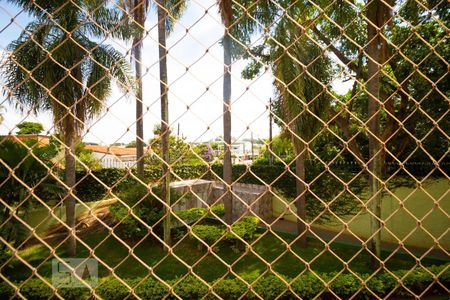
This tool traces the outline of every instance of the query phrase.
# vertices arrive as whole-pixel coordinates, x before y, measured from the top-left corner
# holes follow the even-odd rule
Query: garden
[[[9,0],[0,2],[0,217],[0,299],[447,299],[450,292],[450,189],[449,46],[450,10],[449,1],[343,0],[330,1],[168,0],[144,1],[70,0]]]

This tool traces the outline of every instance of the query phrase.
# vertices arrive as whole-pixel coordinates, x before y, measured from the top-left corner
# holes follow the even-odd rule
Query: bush
[[[148,231],[145,225],[140,221],[142,221],[149,226],[153,226],[164,216],[164,210],[161,201],[157,199],[161,193],[160,187],[151,187],[151,191],[153,194],[150,193],[149,188],[138,183],[134,183],[130,187],[127,183],[127,188],[122,192],[118,194],[118,197],[125,203],[131,207],[136,217],[132,216],[127,207],[119,202],[109,207],[109,211],[112,217],[116,222],[120,222],[117,231],[120,236],[126,238],[143,237]],[[171,190],[171,201],[173,202],[178,199],[178,194]],[[162,222],[160,222],[153,230],[157,232],[161,231]]]
[[[0,282],[0,299],[10,299],[14,293],[14,290],[8,283],[4,282]]]
[[[277,299],[285,293],[288,287],[279,277],[271,274],[270,275],[266,275],[259,279],[254,285],[254,290],[258,295],[264,299]]]
[[[169,292],[169,289],[162,283],[152,278],[147,278],[135,288],[136,293],[140,298],[148,300],[164,299]]]
[[[258,224],[260,223],[260,219],[256,217],[252,216],[244,216],[242,219],[235,223],[232,227],[232,232],[234,232],[227,235],[227,239],[237,239],[236,235],[237,236],[247,241],[252,240],[257,229]]]
[[[246,284],[240,280],[236,278],[234,279],[223,279],[217,282],[213,289],[215,293],[217,293],[221,298],[226,299],[234,300],[235,299],[240,299],[248,290],[248,288]]]
[[[89,294],[89,289],[87,288],[83,288],[80,287],[76,288],[59,288],[58,291],[59,295],[60,295],[66,300],[72,300],[87,299]]]
[[[278,276],[274,274],[265,275],[252,284],[252,290],[264,299],[291,299],[296,297],[289,290],[289,286],[279,278],[284,278],[296,295],[306,299],[314,298],[323,291],[324,298],[335,297],[325,290],[324,284],[313,273],[305,273],[292,282],[290,278]],[[135,292],[140,298],[151,300],[170,298],[177,298],[173,295],[168,295],[169,291],[165,285],[153,278],[135,278],[124,280]],[[181,299],[200,299],[208,295],[209,291],[208,286],[194,276],[189,275],[177,283],[177,279],[166,282],[173,287],[173,290]],[[217,280],[212,290],[224,299],[256,299],[256,295],[248,291],[247,285],[238,278]],[[116,278],[109,277],[103,279],[95,290],[98,295],[105,299],[117,300],[126,298],[130,298],[130,290]],[[346,299],[352,296],[362,286],[360,281],[354,274],[344,273],[339,275],[331,284],[331,290],[341,298]],[[39,279],[34,278],[24,282],[19,291],[28,299],[46,299],[54,297],[52,289]],[[385,272],[380,272],[367,282],[367,287],[381,298],[398,286],[397,279]],[[402,280],[407,287],[418,294],[433,282],[429,273],[418,267]],[[446,265],[426,267],[430,272],[436,275],[445,270],[439,277],[439,282],[444,286],[450,286],[450,270],[445,269],[450,265]],[[87,289],[58,289],[58,293],[66,299],[82,299],[88,297]],[[4,282],[0,286],[0,299],[10,298],[14,293],[14,289]],[[329,281],[336,273],[317,274],[322,277],[325,282]],[[412,296],[399,288],[391,296]],[[430,289],[429,294],[446,294],[445,289]],[[367,291],[361,290],[361,297],[372,298],[371,294]],[[395,271],[396,276],[403,276],[408,271]],[[361,279],[368,278],[367,274],[356,274]],[[247,282],[253,282],[247,278]],[[17,287],[21,283],[15,283]]]
[[[130,289],[127,287],[117,279],[112,277],[108,277],[101,281],[94,291],[98,294],[101,298],[111,300],[121,300],[127,297],[130,293]],[[124,280],[132,289],[136,284],[136,283],[140,281],[138,278],[130,280]]]
[[[192,238],[196,239],[198,238],[210,245],[212,244],[221,238],[225,233],[225,228],[224,226],[216,225],[196,225],[192,227],[192,230],[196,237],[192,235]]]
[[[207,285],[206,285],[201,281],[197,278],[189,275],[176,285],[175,285],[173,289],[177,296],[183,299],[200,299],[207,295],[209,290]],[[174,284],[174,282],[171,283]]]
[[[304,299],[309,299],[313,298],[321,292],[322,292],[325,286],[313,273],[307,273],[302,275],[290,285],[295,294],[299,296]]]
[[[52,289],[40,279],[38,278],[33,278],[24,282],[22,286],[20,288],[20,293],[27,299],[33,300],[48,299],[52,297],[54,293]]]
[[[208,213],[208,209],[206,208],[193,208],[185,210],[177,211],[176,210],[175,214],[188,224],[191,224],[196,222],[207,215]],[[224,210],[224,206],[223,204],[219,204],[211,207],[211,211],[216,215],[219,217],[223,217],[225,213]],[[216,218],[214,215],[210,214],[206,217],[211,218]]]
[[[191,224],[196,222],[207,214],[207,209],[205,208],[190,208],[192,209],[183,210],[175,212],[175,214],[188,224]]]
[[[361,286],[361,281],[352,274],[340,274],[332,281],[331,286],[331,290],[335,293],[339,295],[345,296],[346,298],[351,296],[354,295]],[[330,275],[334,277],[334,274]]]
[[[212,206],[211,209],[213,213],[219,217],[223,217],[225,214],[224,204],[219,204]]]

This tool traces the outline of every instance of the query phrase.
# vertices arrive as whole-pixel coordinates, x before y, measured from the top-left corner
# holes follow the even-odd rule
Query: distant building
[[[5,139],[10,140],[16,142],[28,140],[36,140],[39,147],[41,147],[49,145],[50,141],[50,136],[45,135],[33,134],[25,134],[21,135],[6,135],[0,136],[0,139]]]
[[[104,168],[130,168],[135,167],[137,162],[136,148],[128,148],[113,146],[85,145],[85,149],[92,151],[95,158],[99,160]]]

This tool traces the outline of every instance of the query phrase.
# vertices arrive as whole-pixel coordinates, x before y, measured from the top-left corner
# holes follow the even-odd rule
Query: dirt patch
[[[94,207],[78,216],[76,220],[76,228],[77,236],[81,237],[94,232],[101,231],[101,230],[114,225],[114,221],[109,212],[109,206],[117,201],[114,199],[102,201]],[[48,243],[60,240],[67,236],[67,229],[63,224],[59,223],[50,227],[45,233],[42,239]],[[40,241],[36,238],[31,238],[26,244],[28,246],[40,243]]]

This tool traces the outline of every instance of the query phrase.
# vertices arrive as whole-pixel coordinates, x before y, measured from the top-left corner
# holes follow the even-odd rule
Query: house
[[[128,148],[113,146],[87,145],[84,148],[91,151],[95,158],[99,160],[104,168],[132,168],[136,166],[136,148]],[[147,152],[151,150],[145,149]]]
[[[32,134],[23,134],[21,135],[8,135],[0,136],[0,139],[5,139],[10,140],[16,142],[23,142],[27,140],[36,140],[39,147],[41,147],[49,145],[50,141],[50,136],[46,135]]]

